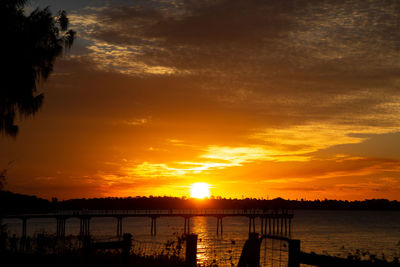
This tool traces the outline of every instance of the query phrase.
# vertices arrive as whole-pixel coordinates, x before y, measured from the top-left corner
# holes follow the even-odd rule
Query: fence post
[[[198,236],[195,234],[189,234],[187,235],[186,236],[186,250],[185,267],[196,267],[197,265],[197,240]]]
[[[260,265],[260,248],[263,237],[259,238],[259,234],[257,233],[249,233],[249,238],[245,243],[243,247],[241,255],[239,260],[238,267],[259,267]]]
[[[132,235],[129,233],[125,233],[123,236],[123,254],[128,255],[129,255],[132,244]]]
[[[122,256],[122,266],[128,266],[129,264],[129,259],[130,251],[132,244],[132,236],[130,233],[126,233],[123,235],[123,239]]]
[[[300,240],[289,239],[289,246],[288,263],[288,267],[300,267]]]

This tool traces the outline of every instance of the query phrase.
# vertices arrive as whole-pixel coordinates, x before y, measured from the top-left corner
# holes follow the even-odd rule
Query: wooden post
[[[157,231],[157,223],[156,218],[158,217],[154,217],[154,237],[156,235]]]
[[[117,237],[122,237],[122,231],[123,233],[122,228],[122,217],[117,217]]]
[[[264,230],[264,234],[267,234],[267,225],[268,219],[269,218],[265,217]]]
[[[241,255],[239,260],[238,267],[259,267],[260,265],[260,249],[262,238],[258,238],[258,233],[249,233],[249,238],[245,243],[243,247]]]
[[[269,216],[268,221],[268,234],[272,234],[271,223],[271,219]]]
[[[23,221],[22,226],[22,235],[20,243],[20,249],[23,253],[25,250],[26,241],[27,235],[27,218],[25,217],[23,217],[22,220]]]
[[[300,240],[295,240],[291,239],[290,241],[289,239],[289,248],[288,263],[288,267],[300,267]]]
[[[272,233],[274,236],[275,232],[275,215],[272,219]]]
[[[217,217],[217,237],[219,234],[219,232],[222,236],[223,232],[222,217]]]
[[[24,217],[22,219],[22,238],[26,238],[27,234],[27,219],[28,218]]]
[[[63,237],[65,236],[66,230],[65,232],[66,224],[66,218],[64,218],[63,221]]]
[[[156,235],[157,228],[156,227],[156,222],[157,216],[151,216],[151,235],[154,236]],[[186,220],[185,222],[185,229],[186,227]]]
[[[66,219],[63,217],[58,217],[56,218],[57,222],[57,226],[56,230],[57,232],[56,234],[58,238],[64,238],[65,236],[65,231]]]
[[[123,254],[125,255],[129,255],[132,244],[132,235],[129,233],[125,233],[123,236]]]
[[[90,235],[90,219],[92,218],[84,216],[86,217],[80,217],[80,235],[82,236],[86,236]]]
[[[126,267],[129,266],[129,259],[130,251],[132,244],[132,235],[128,233],[125,233],[123,236],[122,256],[122,266]]]
[[[185,267],[196,267],[197,265],[197,240],[198,236],[194,234],[188,234],[186,237],[186,250]]]
[[[184,232],[185,234],[189,234],[190,232],[190,216],[185,216],[184,219],[185,219],[184,224]]]
[[[154,224],[153,217],[151,217],[151,236],[153,236],[153,232]]]
[[[288,234],[287,223],[287,218],[286,214],[284,219],[285,229],[285,236],[289,235]]]

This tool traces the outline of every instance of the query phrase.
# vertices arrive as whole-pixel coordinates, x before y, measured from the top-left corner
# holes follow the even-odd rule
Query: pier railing
[[[257,209],[134,209],[126,210],[120,209],[122,210],[61,210],[56,212],[52,214],[74,216],[79,215],[105,216],[122,215],[146,215],[163,215],[167,216],[172,215],[176,216],[189,215],[197,216],[206,215],[211,215],[217,216],[221,215],[230,216],[249,216],[253,215],[258,216],[270,215],[286,213],[287,214],[292,214],[287,210],[281,211],[283,210]],[[44,212],[42,215],[46,216],[47,215],[52,215]],[[34,215],[40,215],[40,214],[31,214]]]
[[[80,236],[90,235],[91,222],[91,218],[108,217],[116,218],[117,228],[117,236],[122,236],[123,230],[123,219],[129,217],[147,217],[151,218],[150,234],[153,236],[157,234],[157,218],[164,217],[180,217],[184,218],[184,228],[183,232],[187,234],[191,233],[190,224],[190,219],[197,216],[208,217],[215,217],[217,225],[217,235],[223,235],[223,218],[230,217],[245,217],[249,218],[249,233],[256,231],[255,223],[255,219],[259,218],[261,222],[260,229],[260,234],[277,234],[290,236],[292,231],[292,222],[293,214],[286,210],[247,209],[186,209],[148,210],[139,209],[135,210],[64,210],[53,213],[29,214],[9,214],[3,218],[17,218],[22,220],[22,237],[26,237],[28,220],[35,218],[55,218],[57,222],[57,236],[61,237],[65,236],[65,229],[68,218],[78,218],[80,221]]]

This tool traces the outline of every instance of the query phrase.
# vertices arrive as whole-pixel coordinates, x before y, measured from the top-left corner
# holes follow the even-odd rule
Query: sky
[[[265,198],[361,200],[375,198],[400,199],[400,2],[395,0],[306,0],[289,1],[273,0],[206,0],[102,1],[32,0],[26,13],[38,6],[49,6],[54,13],[61,8],[67,11],[71,28],[78,32],[74,47],[57,60],[53,74],[39,89],[45,94],[44,107],[35,117],[19,121],[20,132],[16,139],[0,136],[0,168],[8,168],[6,190],[48,198],[55,197],[59,199],[116,196],[188,196],[191,184],[198,182],[209,183],[211,195],[236,198],[249,197]]]

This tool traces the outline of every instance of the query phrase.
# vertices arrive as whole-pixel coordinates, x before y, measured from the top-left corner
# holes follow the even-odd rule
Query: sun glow
[[[197,183],[193,183],[191,186],[190,192],[190,196],[193,198],[204,199],[202,198],[210,197],[210,189],[209,191],[210,185],[206,183],[199,182]]]

